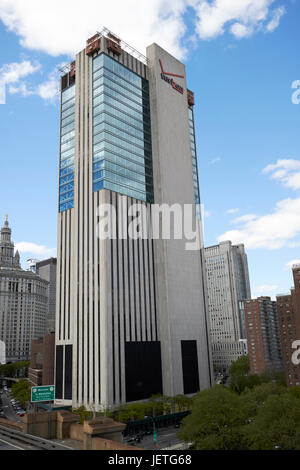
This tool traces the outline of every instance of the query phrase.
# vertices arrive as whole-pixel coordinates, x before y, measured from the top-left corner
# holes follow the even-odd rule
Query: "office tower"
[[[248,346],[248,352],[250,364],[250,369],[251,373],[260,375],[266,372],[279,372],[283,370],[279,328],[276,302],[272,301],[270,297],[258,297],[260,298],[244,301],[244,306]]]
[[[152,210],[155,204],[169,207],[176,203],[191,205],[195,218],[199,194],[193,112],[193,94],[186,89],[185,66],[154,43],[147,48],[147,59],[106,29],[87,41],[87,46],[65,70],[61,79],[61,120],[57,279],[56,338],[56,403],[98,409],[148,398],[157,393],[168,395],[189,394],[211,386],[211,367],[209,351],[209,335],[205,310],[205,284],[201,246],[195,251],[186,250],[185,240],[130,236],[131,217],[127,215],[135,203],[146,215],[139,223],[140,234],[150,233],[154,225]],[[115,237],[98,236],[102,208],[108,205],[117,216],[110,224]]]
[[[14,245],[11,239],[11,230],[7,218],[1,231],[0,252],[0,340],[4,342],[6,350],[6,362],[13,362],[29,360],[30,354],[30,346],[32,340],[44,335],[45,331],[45,322],[47,310],[48,296],[47,298],[48,283],[32,272],[22,270],[20,264],[20,257],[18,251],[14,255]]]
[[[282,354],[287,386],[291,387],[300,385],[300,365],[293,361],[293,356],[297,349],[299,350],[299,346],[293,348],[294,342],[300,340],[300,265],[294,265],[292,269],[294,282],[294,287],[289,295],[277,295],[277,305],[280,334]]]
[[[56,285],[57,263],[57,258],[51,258],[36,263],[36,274],[47,281],[48,281],[48,309],[46,321],[46,332],[50,333],[55,331],[55,323],[56,301]]]
[[[205,255],[207,278],[208,304],[213,360],[214,368],[217,373],[227,374],[233,362],[246,353],[245,342],[246,334],[243,313],[240,309],[240,302],[251,297],[247,258],[243,245],[234,246],[230,241],[225,241],[217,245],[204,248]]]

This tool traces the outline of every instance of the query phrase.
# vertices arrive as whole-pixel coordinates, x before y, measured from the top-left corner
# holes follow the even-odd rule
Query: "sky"
[[[109,3],[96,0],[53,0],[49,2],[33,0],[0,0],[0,156],[0,223],[8,213],[14,241],[20,252],[23,268],[28,258],[44,259],[56,255],[59,141],[59,69],[84,48],[87,39],[105,26],[145,55],[146,46],[155,42],[186,64],[188,87],[195,92],[195,117],[201,198],[205,213],[204,228],[205,245],[210,246],[224,240],[245,244],[248,257],[252,297],[288,293],[292,285],[291,265],[300,261],[300,45],[299,37],[300,0],[115,0],[113,9]]]

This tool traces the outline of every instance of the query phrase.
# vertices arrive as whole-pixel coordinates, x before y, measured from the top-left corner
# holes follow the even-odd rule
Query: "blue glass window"
[[[60,159],[60,170],[59,193],[59,211],[62,212],[66,210],[74,208],[74,166],[75,144],[75,84],[62,92],[61,103],[62,101],[61,114],[61,136]]]
[[[103,53],[93,60],[93,151],[94,191],[108,189],[144,201],[153,202],[152,150],[151,139],[151,131],[149,101],[149,82],[144,79],[110,57]]]

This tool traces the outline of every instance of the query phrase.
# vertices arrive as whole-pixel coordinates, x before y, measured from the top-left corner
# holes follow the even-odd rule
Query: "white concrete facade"
[[[58,222],[57,298],[56,303],[56,377],[59,394],[55,403],[76,406],[84,405],[90,409],[108,408],[127,401],[128,380],[126,366],[130,347],[136,345],[143,347],[161,345],[162,393],[173,396],[184,393],[181,341],[192,342],[196,345],[199,388],[208,388],[212,382],[212,366],[210,354],[209,328],[205,308],[205,281],[202,250],[186,252],[184,240],[167,241],[145,240],[100,240],[97,235],[98,207],[109,202],[120,215],[127,233],[128,221],[124,214],[129,204],[138,203],[149,209],[151,204],[105,189],[93,192],[93,85],[92,78],[93,56],[87,56],[85,50],[76,56],[75,170],[74,189],[74,208],[59,213]],[[179,93],[161,78],[160,60],[176,74],[185,75],[185,66],[155,44],[146,50],[149,62],[147,66],[124,51],[118,57],[107,50],[105,40],[102,36],[100,50],[140,76],[149,80],[152,135],[154,198],[155,204],[166,203],[194,204],[192,164],[189,135],[188,110],[185,78],[181,83],[185,93]],[[151,216],[141,226],[142,231],[152,225]]]

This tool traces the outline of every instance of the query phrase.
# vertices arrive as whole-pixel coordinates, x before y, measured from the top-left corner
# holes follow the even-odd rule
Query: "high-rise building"
[[[190,205],[196,219],[196,206],[199,202],[199,191],[193,110],[194,102],[193,93],[187,90],[185,66],[156,44],[149,45],[146,58],[106,29],[88,41],[86,49],[76,55],[76,60],[64,71],[61,81],[61,120],[57,279],[56,338],[56,403],[98,409],[147,398],[156,393],[169,395],[190,394],[210,386],[212,382],[208,325],[205,310],[206,299],[202,245],[195,251],[186,250],[186,240],[130,236],[131,216],[127,214],[135,203],[146,215],[139,224],[140,233],[150,232],[154,222],[151,211],[155,204],[173,208],[173,204]],[[99,237],[100,211],[108,205],[117,216],[111,223],[111,229],[117,231],[114,237]]]
[[[18,251],[14,255],[14,245],[11,239],[11,230],[7,218],[1,231],[0,250],[0,340],[4,342],[6,350],[6,362],[13,362],[29,360],[30,356],[30,349],[31,341],[45,334],[45,323],[47,311],[48,295],[48,283],[32,272],[22,270],[20,264],[20,257]]]
[[[48,281],[48,311],[46,321],[46,332],[50,333],[55,331],[55,327],[56,297],[56,284],[57,262],[57,258],[51,258],[46,260],[40,261],[36,263],[36,274],[47,281]]]
[[[294,265],[292,269],[294,282],[294,287],[289,295],[277,295],[277,305],[280,334],[282,354],[287,386],[300,386],[300,365],[294,362],[292,358],[295,352],[294,342],[300,341],[300,265]]]
[[[215,372],[225,374],[227,374],[233,362],[243,355],[247,353],[245,346],[246,332],[243,312],[240,308],[240,302],[251,297],[249,276],[247,258],[243,244],[234,246],[230,241],[225,241],[217,245],[205,248],[205,255],[207,278],[208,304],[213,361]]]
[[[244,306],[248,346],[248,352],[250,364],[250,369],[251,373],[260,375],[266,372],[279,372],[283,370],[282,356],[281,349],[279,327],[276,301],[272,301],[270,297],[258,297],[260,298],[245,301]]]

